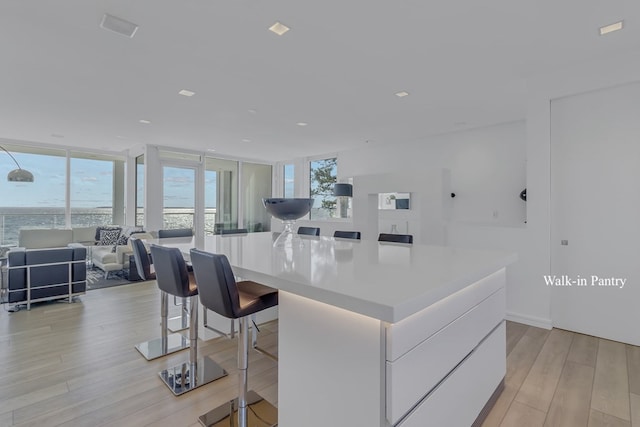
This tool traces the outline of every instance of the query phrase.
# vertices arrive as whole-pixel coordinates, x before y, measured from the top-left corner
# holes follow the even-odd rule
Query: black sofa
[[[81,245],[70,244],[71,247],[44,249],[32,249],[16,248],[7,253],[7,302],[11,304],[26,303],[29,310],[31,303],[55,299],[68,298],[70,303],[74,296],[86,293],[86,248]]]

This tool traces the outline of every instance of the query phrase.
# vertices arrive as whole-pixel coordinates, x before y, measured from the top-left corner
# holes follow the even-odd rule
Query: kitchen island
[[[227,254],[236,275],[280,289],[279,315],[278,418],[280,427],[349,426],[471,426],[488,403],[499,393],[505,374],[505,267],[516,260],[515,254],[492,251],[480,251],[422,245],[387,244],[379,242],[300,236],[300,243],[287,248],[274,248],[272,233],[252,233],[241,236],[211,236],[205,238],[203,250]]]

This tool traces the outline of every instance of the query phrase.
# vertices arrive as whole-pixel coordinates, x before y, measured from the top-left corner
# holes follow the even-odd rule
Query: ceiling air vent
[[[105,13],[100,24],[101,28],[112,31],[119,34],[132,38],[135,34],[138,29],[138,25],[117,17]]]

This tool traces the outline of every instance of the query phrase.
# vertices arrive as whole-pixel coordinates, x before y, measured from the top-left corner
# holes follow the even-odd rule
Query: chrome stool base
[[[277,409],[252,390],[247,392],[248,414],[248,424],[252,427],[270,427],[277,426]],[[238,418],[237,414],[238,400],[237,398],[229,403],[220,406],[199,417],[199,421],[202,426],[209,427],[236,427]]]
[[[183,335],[175,333],[177,334],[169,334],[166,339],[166,345],[163,345],[163,338],[159,338],[138,344],[135,347],[142,355],[147,360],[152,360],[169,354],[189,348],[189,339]]]
[[[208,357],[198,358],[195,364],[187,362],[159,372],[159,375],[162,380],[176,396],[180,395],[206,384],[223,377],[228,373],[214,361]]]

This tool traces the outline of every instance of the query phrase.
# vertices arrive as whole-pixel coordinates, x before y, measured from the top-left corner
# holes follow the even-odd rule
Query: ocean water
[[[0,207],[0,245],[18,245],[19,228],[65,228],[65,208],[30,208]],[[71,209],[71,223],[73,227],[105,225],[113,224],[113,216],[111,207],[99,208]],[[164,213],[164,228],[193,228],[194,210],[186,208],[167,208]],[[205,212],[205,231],[212,233],[216,222],[216,208],[207,208]],[[142,223],[142,215],[138,215],[138,222]]]

